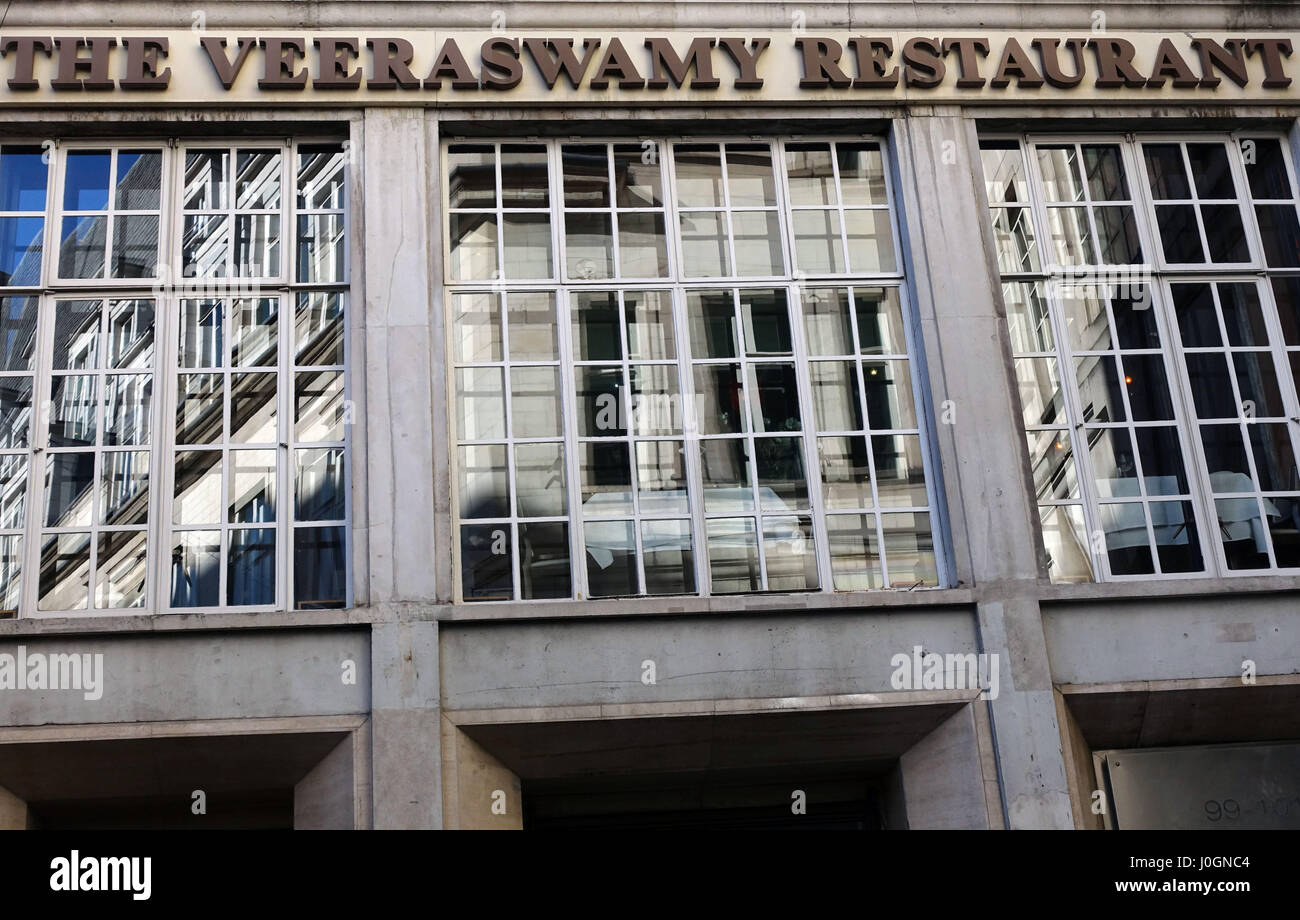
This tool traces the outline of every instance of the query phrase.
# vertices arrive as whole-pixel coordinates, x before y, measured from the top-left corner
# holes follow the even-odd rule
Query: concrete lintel
[[[731,715],[799,711],[830,711],[846,709],[883,708],[933,704],[943,705],[974,700],[979,690],[940,690],[936,691],[904,691],[876,694],[847,694],[805,697],[703,700],[674,702],[445,711],[444,718],[456,725],[578,721],[712,715]]]

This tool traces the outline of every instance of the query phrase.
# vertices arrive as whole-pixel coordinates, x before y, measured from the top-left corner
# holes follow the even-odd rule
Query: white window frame
[[[1266,265],[1252,194],[1241,156],[1229,150],[1229,162],[1251,261],[1247,263],[1212,263],[1185,145],[1189,143],[1219,142],[1240,152],[1242,140],[1268,138],[1278,140],[1295,197],[1290,202],[1300,214],[1300,187],[1287,137],[1277,130],[1241,130],[1233,132],[1146,132],[1135,134],[981,134],[981,142],[1015,142],[1023,161],[1040,265],[1037,271],[1001,272],[1002,284],[1039,285],[1048,309],[1055,349],[1048,357],[1057,362],[1067,418],[1056,428],[1068,428],[1081,499],[1035,499],[1036,506],[1082,504],[1087,548],[1094,583],[1300,574],[1300,568],[1229,569],[1218,533],[1218,518],[1211,489],[1171,288],[1176,283],[1250,282],[1257,285],[1286,414],[1290,421],[1292,449],[1300,463],[1300,405],[1269,279],[1281,275],[1300,276],[1300,268],[1272,268]],[[1112,574],[1104,542],[1100,505],[1114,500],[1099,498],[1080,409],[1075,359],[1059,298],[1049,288],[1061,271],[1148,272],[1147,284],[1161,340],[1161,351],[1191,499],[1151,495],[1151,501],[1192,501],[1204,569],[1191,573]],[[1143,265],[1060,266],[1048,258],[1053,255],[1041,171],[1035,149],[1039,144],[1117,145],[1120,149],[1144,258]],[[1197,224],[1207,261],[1203,263],[1167,263],[1158,235],[1155,206],[1142,149],[1144,143],[1179,143],[1193,196],[1186,203],[1196,205]],[[1160,566],[1149,514],[1147,522],[1154,569]],[[1087,201],[1095,248],[1100,255],[1090,194]],[[1021,439],[1024,463],[1030,467],[1027,439]],[[1247,462],[1254,468],[1253,451],[1246,441]],[[1131,411],[1122,427],[1134,428]],[[990,213],[1007,205],[989,202]],[[1276,562],[1270,536],[1268,557]],[[1118,342],[1113,342],[1111,352],[1120,353]],[[1250,494],[1262,499],[1263,491]]]
[[[250,138],[243,145],[216,138],[102,138],[83,140],[6,139],[5,146],[43,146],[50,151],[40,285],[0,288],[0,297],[38,297],[38,341],[33,370],[33,428],[28,460],[18,618],[78,617],[171,614],[255,613],[289,609],[293,591],[293,542],[296,529],[340,525],[344,530],[345,608],[354,606],[353,537],[353,455],[350,418],[345,418],[344,442],[311,442],[304,446],[343,449],[345,518],[342,522],[295,521],[292,471],[298,445],[292,434],[295,387],[294,343],[296,302],[298,293],[338,294],[344,298],[343,333],[344,364],[310,368],[314,371],[342,370],[344,407],[352,406],[352,312],[357,305],[346,248],[343,278],[337,281],[297,282],[297,158],[302,147],[335,146],[343,148],[345,190],[354,182],[345,143],[336,137],[308,135],[274,140]],[[38,410],[49,394],[54,328],[51,318],[57,300],[147,299],[154,301],[153,388],[149,439],[150,467],[146,594],[143,605],[125,608],[95,608],[95,580],[88,586],[88,608],[38,611],[40,542],[44,527],[44,457],[49,435],[48,418]],[[171,552],[177,382],[180,299],[233,299],[245,295],[279,299],[278,358],[273,370],[277,378],[277,521],[266,525],[276,531],[276,595],[273,604],[170,607]],[[64,213],[60,195],[68,150],[111,150],[114,165],[119,150],[160,150],[162,154],[159,233],[160,264],[180,267],[185,150],[220,149],[231,151],[263,149],[281,152],[280,272],[274,277],[181,278],[179,268],[163,277],[111,279],[111,237],[107,240],[105,278],[64,280],[58,277],[59,240]],[[346,200],[342,213],[345,248],[352,235],[351,208]],[[223,349],[230,351],[230,327],[223,328]],[[98,525],[67,530],[95,534]],[[237,192],[233,183],[229,193],[232,214]],[[229,524],[207,526],[226,535]],[[95,446],[96,470],[104,450]],[[307,207],[303,214],[333,213]],[[228,473],[223,464],[223,499]],[[102,417],[102,396],[95,412]],[[234,223],[226,231],[233,241]],[[231,244],[226,263],[235,256]],[[225,565],[219,576],[225,586]]]
[[[887,590],[940,590],[952,584],[946,549],[946,509],[940,505],[940,466],[933,431],[933,412],[924,397],[925,360],[905,274],[900,222],[902,205],[895,191],[888,137],[867,134],[799,136],[698,135],[654,137],[660,158],[668,266],[667,276],[650,278],[619,277],[617,260],[613,277],[587,280],[567,278],[561,146],[642,145],[646,139],[625,137],[503,138],[450,137],[440,145],[441,207],[450,228],[449,151],[452,146],[495,146],[496,206],[471,209],[502,215],[500,145],[538,145],[547,149],[549,209],[530,209],[550,216],[553,277],[546,279],[503,279],[504,240],[497,234],[497,278],[468,281],[453,279],[450,232],[442,232],[446,321],[445,369],[449,406],[454,602],[480,604],[534,602],[521,596],[515,506],[510,517],[514,600],[465,601],[461,568],[461,527],[482,522],[459,517],[459,471],[455,373],[458,366],[453,350],[455,319],[452,303],[456,294],[540,291],[555,292],[561,377],[562,435],[568,488],[566,516],[569,537],[571,600],[589,598],[581,497],[580,461],[573,357],[570,337],[572,294],[582,291],[668,291],[672,299],[678,393],[684,406],[694,406],[693,369],[686,298],[688,291],[706,289],[783,289],[792,339],[792,355],[771,358],[774,363],[793,362],[799,387],[802,424],[799,433],[809,494],[809,510],[784,516],[810,516],[816,550],[819,587],[794,593],[836,593],[833,583],[818,458],[808,355],[799,296],[801,289],[891,287],[898,291],[906,339],[909,376],[925,472],[928,518],[937,574],[938,586],[884,588],[861,592],[867,596]],[[887,210],[895,270],[872,274],[803,274],[796,265],[784,152],[786,143],[870,142],[880,148],[887,203],[862,209]],[[678,144],[765,144],[772,153],[776,206],[741,210],[774,211],[779,225],[784,274],[765,276],[735,276],[734,232],[728,235],[731,276],[686,277],[683,273],[683,245],[678,225],[681,212],[701,209],[677,205],[675,149]],[[680,434],[645,437],[651,440],[675,440],[683,444],[689,509],[687,514],[635,515],[618,518],[633,523],[639,548],[642,521],[691,519],[695,590],[682,595],[629,595],[643,597],[712,596],[705,520],[710,517],[750,517],[755,521],[761,546],[762,516],[758,510],[718,516],[704,513],[699,448],[702,437],[685,426]],[[878,539],[884,534],[880,514],[908,510],[877,507],[859,512],[875,519]],[[847,245],[837,161],[833,158],[839,201],[842,245]],[[729,189],[723,169],[724,211],[730,229]],[[887,554],[880,544],[881,579],[888,586]],[[509,470],[513,470],[513,439],[506,438]],[[638,553],[638,580],[644,585],[644,558]],[[507,413],[511,382],[505,379]],[[616,192],[611,184],[611,211]]]

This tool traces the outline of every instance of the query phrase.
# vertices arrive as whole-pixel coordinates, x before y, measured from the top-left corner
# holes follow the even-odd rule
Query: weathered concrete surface
[[[683,617],[668,620],[576,621],[480,625],[446,624],[442,632],[443,706],[450,710],[699,700],[813,696],[834,694],[891,692],[892,657],[921,645],[926,651],[961,653],[977,651],[974,623],[970,613],[919,611],[892,613],[860,611],[715,618]],[[644,682],[652,661],[655,683]]]
[[[373,820],[375,829],[405,829],[438,828],[442,826],[441,782],[441,737],[439,675],[439,638],[437,622],[421,622],[377,625],[373,635],[374,701],[371,719]]]
[[[950,717],[900,758],[900,770],[908,829],[988,829],[989,823],[979,758],[970,755],[978,747],[972,706],[984,704],[978,702],[965,707]]]
[[[294,829],[329,830],[348,830],[359,829],[358,815],[356,762],[357,756],[357,739],[355,734],[350,734],[294,786]]]
[[[9,638],[0,642],[0,653],[17,656],[20,644],[30,654],[102,655],[102,697],[93,700],[76,690],[0,690],[0,726],[112,723],[347,714],[364,713],[370,710],[370,642],[365,630],[288,631],[183,634],[110,637]],[[345,662],[353,662],[356,683],[345,683]]]
[[[1244,661],[1253,661],[1256,675],[1300,674],[1300,595],[1293,593],[1242,597],[1192,598],[1135,602],[1070,603],[1046,607],[1043,618],[1054,679],[1059,684],[1109,683],[1242,676]]]

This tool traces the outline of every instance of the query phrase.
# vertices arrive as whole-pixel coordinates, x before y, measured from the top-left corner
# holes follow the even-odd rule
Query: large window
[[[1056,581],[1300,571],[1300,480],[1295,462],[1300,406],[1295,387],[1300,326],[1300,227],[1289,151],[1279,136],[988,139],[982,144],[985,179],[1049,572]]]
[[[344,606],[348,601],[347,527],[346,277],[344,159],[340,145],[256,144],[236,146],[144,144],[0,146],[0,524],[0,616],[95,611],[317,608]],[[282,245],[285,228],[294,228],[293,245]]]
[[[446,248],[459,599],[467,601],[780,591],[905,589],[940,585],[925,420],[918,404],[910,318],[891,208],[884,148],[871,139],[746,141],[489,143],[452,141],[444,150],[448,221]]]

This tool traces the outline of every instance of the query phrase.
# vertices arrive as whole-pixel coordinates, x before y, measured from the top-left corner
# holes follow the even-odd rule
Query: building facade
[[[1122,3],[572,4],[383,3],[13,4],[0,27],[0,702],[0,827],[597,828],[616,827],[1075,828],[1300,827],[1300,122],[1299,10],[1287,3]]]

